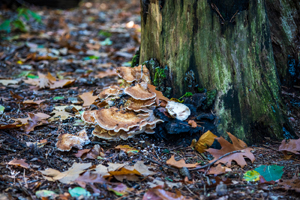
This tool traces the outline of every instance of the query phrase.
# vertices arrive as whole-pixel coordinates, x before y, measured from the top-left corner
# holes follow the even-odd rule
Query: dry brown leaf
[[[15,93],[10,90],[10,95],[15,99],[19,100],[23,100],[25,98]]]
[[[92,164],[90,163],[74,163],[70,169],[64,172],[61,172],[57,170],[49,168],[41,172],[44,176],[45,179],[49,181],[60,181],[60,182],[65,184],[69,184],[75,181],[80,175],[83,172],[90,167],[91,167]]]
[[[75,135],[71,134],[62,134],[58,136],[58,142],[56,143],[56,147],[61,151],[70,151],[72,147],[75,147],[79,149],[82,149],[82,146],[89,143],[90,141],[87,135],[87,133],[85,129],[83,129]]]
[[[26,100],[21,103],[26,104],[30,104],[39,105],[46,100],[36,100],[38,101],[30,100]]]
[[[104,156],[103,149],[101,149],[100,145],[96,144],[98,145],[94,145],[94,147],[90,149],[86,149],[80,150],[75,155],[77,158],[81,158],[82,160],[89,159],[97,159],[98,156]]]
[[[17,80],[6,80],[0,79],[0,84],[4,85],[5,86],[10,85],[8,84],[13,84],[14,85],[19,83],[19,81]]]
[[[28,119],[28,124],[27,124],[23,127],[22,127],[26,133],[28,133],[32,131],[33,131],[36,126],[40,126],[49,123],[45,120],[51,117],[50,116],[46,114],[42,113],[35,113],[37,114],[28,113],[28,114],[30,117],[29,121]]]
[[[182,159],[178,161],[175,160],[175,155],[172,155],[170,159],[166,161],[166,165],[167,164],[177,168],[187,167],[188,168],[193,168],[197,166],[198,165],[197,163],[193,164],[186,164],[184,160],[185,159]]]
[[[123,151],[127,153],[137,153],[140,151],[136,149],[132,147],[131,147],[128,145],[117,145],[119,146],[115,147],[115,149],[118,149]]]
[[[61,121],[67,119],[71,116],[70,113],[67,112],[63,110],[53,110],[51,114],[55,114],[47,121],[51,122],[57,120],[59,120],[60,118]]]
[[[6,164],[11,165],[18,166],[26,169],[30,168],[29,164],[26,163],[24,159],[16,159],[16,158],[12,160],[8,163]]]
[[[218,175],[226,173],[232,171],[230,168],[222,166],[223,165],[219,164],[216,166],[212,166],[207,173],[209,175]],[[205,169],[200,169],[202,170],[198,170],[204,172],[207,170]]]
[[[91,92],[82,93],[84,94],[78,96],[84,101],[83,107],[84,106],[89,106],[95,102],[95,100],[99,97],[97,96],[93,96],[93,91],[89,91]]]
[[[210,146],[212,145],[214,141],[217,136],[212,133],[211,131],[208,131],[202,135],[201,136],[198,141],[195,145],[195,149],[200,153],[204,153],[209,147]]]
[[[109,170],[109,172],[110,174],[115,176],[124,175],[132,175],[147,176],[157,174],[154,172],[150,171],[146,165],[144,165],[143,161],[137,161],[134,166],[130,166],[128,165],[124,166],[121,168],[117,170]]]
[[[148,84],[148,89],[152,92],[156,94],[156,104],[159,105],[159,100],[162,100],[167,102],[170,100],[162,94],[162,92],[156,90],[156,87],[150,84]]]
[[[255,158],[253,154],[251,152],[252,148],[247,147],[246,143],[245,143],[234,136],[232,134],[228,133],[229,136],[233,144],[232,144],[227,141],[222,137],[221,137],[217,139],[219,143],[220,143],[222,147],[220,150],[214,149],[211,148],[207,150],[209,153],[213,155],[214,159],[215,160],[209,161],[212,162],[225,154],[230,152],[239,150],[243,150],[243,152],[237,153],[232,154],[225,157],[220,160],[217,161],[216,164],[221,163],[223,163],[227,165],[227,167],[231,167],[231,163],[232,161],[236,161],[238,165],[239,165],[243,168],[247,164],[245,160],[245,157],[249,158],[253,163],[255,159]]]
[[[53,82],[50,86],[50,90],[51,89],[61,88],[72,84],[76,81],[73,79],[69,79],[71,80],[61,80]]]
[[[99,72],[95,77],[96,78],[100,78],[109,77],[118,76],[118,74],[115,69],[109,69],[103,72]]]
[[[182,196],[182,195],[178,190],[175,195],[175,193],[173,193],[163,190],[163,188],[160,184],[159,186],[149,189],[144,195],[142,200],[189,200],[192,198]]]
[[[300,139],[294,139],[286,140],[284,139],[281,143],[280,148],[279,146],[279,151],[281,151],[286,155],[287,152],[290,152],[296,154],[300,154]]]
[[[85,173],[78,177],[75,181],[77,183],[83,188],[86,188],[86,185],[89,185],[93,190],[95,194],[100,194],[100,190],[95,187],[94,183],[98,183],[102,184],[106,183],[106,181],[101,175],[97,174],[91,173],[91,171],[86,171]]]
[[[283,186],[285,190],[290,191],[288,190],[293,190],[300,193],[300,178],[295,175],[292,179],[286,180],[280,180],[278,184],[281,186]]]

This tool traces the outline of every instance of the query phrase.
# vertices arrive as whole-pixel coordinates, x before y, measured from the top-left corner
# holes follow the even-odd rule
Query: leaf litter
[[[68,199],[82,195],[87,198],[95,194],[104,199],[116,199],[121,196],[126,199],[217,199],[221,196],[238,199],[269,197],[274,199],[282,190],[299,192],[299,180],[297,168],[299,149],[298,140],[283,141],[280,147],[274,142],[267,139],[269,146],[249,147],[242,141],[229,133],[232,143],[217,135],[213,130],[199,131],[203,124],[185,107],[178,111],[184,111],[184,121],[177,120],[174,116],[174,109],[165,108],[170,100],[151,83],[148,69],[141,65],[134,68],[125,67],[138,49],[140,34],[139,18],[140,8],[138,1],[127,4],[121,1],[100,4],[85,2],[78,8],[68,11],[36,8],[42,16],[43,26],[38,27],[35,31],[22,34],[11,32],[2,44],[9,50],[0,49],[1,70],[0,85],[0,132],[1,176],[0,195],[6,197],[11,195],[15,198],[47,198]],[[196,141],[192,146],[172,144],[157,138],[153,132],[158,129],[168,122],[170,128],[179,123],[185,128],[197,131]],[[260,183],[270,177],[278,183],[274,188],[260,188],[256,185],[243,181],[243,175],[261,165],[266,165],[260,173]],[[257,180],[257,174],[250,173],[247,180]],[[279,166],[281,170],[264,170],[272,166]],[[214,149],[216,140],[220,143],[221,149]],[[119,14],[113,14],[116,7],[121,9]],[[184,97],[185,102],[194,97]],[[294,157],[283,156],[281,152]],[[113,113],[116,117],[110,118]],[[128,121],[132,122],[128,127]]]

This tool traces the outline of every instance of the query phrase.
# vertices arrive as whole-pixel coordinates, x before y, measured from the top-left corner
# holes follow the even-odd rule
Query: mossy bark
[[[169,79],[173,87],[172,96],[179,97],[187,91],[187,84],[184,80],[187,72],[193,70],[200,87],[204,87],[209,90],[217,89],[218,93],[215,103],[215,112],[217,119],[219,133],[223,134],[227,131],[250,143],[261,141],[262,137],[282,138],[282,132],[284,125],[289,131],[289,125],[283,113],[283,107],[280,92],[279,80],[277,75],[270,34],[269,24],[264,0],[247,1],[243,0],[225,0],[221,1],[215,0],[191,0],[187,1],[181,0],[165,0],[162,6],[158,0],[151,0],[142,14],[142,40],[140,58],[140,62],[154,58],[158,60],[162,66],[169,65]],[[231,5],[231,10],[226,8]],[[239,4],[235,7],[234,3]]]
[[[297,43],[300,43],[300,0],[266,0],[266,8],[270,24],[271,35],[271,39],[273,48],[276,65],[281,83],[288,86],[292,86],[296,84],[299,84],[299,80],[297,80],[296,74],[292,74],[294,69],[290,69],[288,65],[288,56],[296,61],[296,65],[298,65],[300,55]],[[299,73],[299,70],[296,72]]]

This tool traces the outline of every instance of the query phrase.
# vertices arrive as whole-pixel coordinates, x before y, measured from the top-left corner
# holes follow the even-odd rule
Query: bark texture
[[[300,30],[300,0],[266,0],[266,6],[268,17],[270,22],[271,36],[272,43],[276,65],[281,83],[288,86],[299,84],[299,77],[294,77],[297,75],[293,72],[296,71],[298,75],[300,71],[299,58],[300,54],[299,54]],[[290,59],[294,59],[297,67],[299,68],[294,69],[288,66],[288,61],[290,55]]]
[[[169,65],[168,79],[173,86],[172,95],[178,97],[182,95],[188,90],[186,78],[188,72],[193,71],[200,87],[204,87],[210,90],[217,89],[218,93],[215,103],[215,113],[217,117],[218,130],[221,135],[228,131],[240,138],[250,143],[261,141],[262,137],[282,138],[282,130],[289,127],[288,123],[283,115],[279,84],[271,41],[269,23],[266,12],[265,0],[253,0],[249,1],[239,0],[191,0],[187,1],[181,0],[164,0],[163,6],[159,0],[150,0],[142,17],[142,40],[140,58],[140,62],[154,58],[158,60],[162,66]]]

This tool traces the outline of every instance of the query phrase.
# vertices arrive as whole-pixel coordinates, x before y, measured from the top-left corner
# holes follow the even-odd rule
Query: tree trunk
[[[187,76],[194,74],[199,86],[211,90],[215,89],[218,91],[214,109],[218,122],[218,132],[223,135],[227,130],[241,139],[251,143],[259,141],[264,137],[283,138],[283,129],[291,130],[288,122],[283,113],[283,106],[280,94],[280,89],[271,41],[269,24],[266,12],[265,0],[172,0],[159,1],[155,0],[150,0],[147,5],[143,0],[142,29],[142,40],[140,56],[140,63],[155,57],[162,66],[169,65],[168,78],[173,89],[172,96],[178,97],[191,90]]]
[[[270,22],[271,36],[272,43],[276,65],[281,83],[288,86],[292,86],[300,83],[300,77],[298,77],[300,70],[299,58],[300,54],[299,53],[300,31],[300,0],[266,0],[266,6],[268,17]],[[288,62],[293,62],[294,59],[294,64],[288,66]]]

